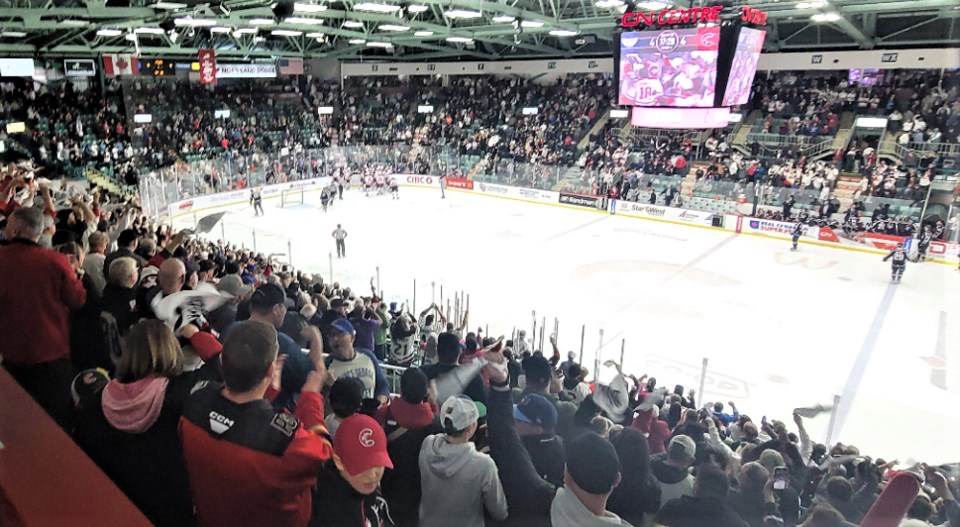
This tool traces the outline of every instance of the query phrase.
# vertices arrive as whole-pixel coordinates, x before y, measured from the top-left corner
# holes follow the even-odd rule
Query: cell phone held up
[[[785,490],[789,484],[789,476],[787,467],[783,466],[775,467],[774,473],[773,490],[778,491]]]

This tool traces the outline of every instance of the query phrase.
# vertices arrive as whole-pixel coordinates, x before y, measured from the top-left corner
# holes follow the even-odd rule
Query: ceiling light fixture
[[[216,25],[217,21],[214,19],[194,18],[190,17],[185,17],[183,18],[178,18],[174,19],[174,24],[179,27],[208,27]]]
[[[415,4],[416,5],[411,5],[407,7],[407,12],[410,13],[418,13],[428,11],[429,7],[425,5]]]
[[[420,37],[425,37],[432,36],[434,33],[431,31],[425,30],[415,31],[414,35]]]
[[[795,5],[796,9],[817,9],[825,7],[828,4],[822,0],[813,0],[808,2],[800,2]]]
[[[314,4],[302,3],[298,2],[294,4],[294,11],[304,13],[316,13],[326,11],[328,6],[320,4]]]
[[[229,27],[223,26],[215,26],[217,27],[212,27],[208,30],[212,33],[229,33],[233,30]]]
[[[523,20],[521,23],[521,27],[526,28],[539,28],[543,26],[544,22],[540,21],[528,20]]]
[[[256,34],[259,30],[255,28],[240,28],[240,29],[235,30],[234,35],[252,34]]]
[[[452,9],[444,12],[444,15],[448,18],[454,18],[467,19],[478,18],[482,16],[482,12],[478,11],[466,9]]]
[[[96,33],[97,36],[106,37],[113,37],[122,35],[124,33],[118,29],[99,29]]]
[[[660,10],[669,7],[669,4],[659,1],[654,0],[652,1],[645,1],[635,4],[636,9],[641,10]]]
[[[411,27],[401,25],[387,24],[383,24],[379,26],[378,25],[378,29],[384,31],[399,32],[408,31]]]
[[[155,9],[173,10],[184,9],[189,5],[183,3],[161,1],[151,6]]]
[[[594,5],[598,8],[605,9],[616,8],[624,6],[625,2],[622,0],[597,0]]]
[[[84,27],[90,24],[90,22],[85,20],[69,19],[61,20],[60,24],[64,26]]]
[[[464,37],[452,36],[446,38],[446,41],[452,43],[459,43],[468,44],[473,42],[473,38]]]
[[[24,37],[28,34],[27,33],[19,31],[2,31],[4,32],[0,32],[0,36],[5,37],[19,38]]]
[[[324,22],[324,20],[319,18],[299,17],[288,17],[284,19],[284,23],[294,24],[311,25],[322,25]]]
[[[550,35],[558,37],[569,37],[578,35],[579,33],[578,31],[570,30],[556,29],[558,30],[551,30],[549,33]]]
[[[302,31],[294,30],[279,29],[271,31],[271,35],[275,36],[294,37],[300,36],[304,33]]]
[[[273,18],[252,18],[247,21],[249,25],[272,25],[275,23]]]
[[[398,5],[386,4],[370,2],[361,2],[354,5],[352,9],[359,11],[366,11],[380,13],[394,13],[402,8]]]
[[[352,20],[347,20],[342,23],[343,27],[350,28],[361,28],[363,27],[363,23],[358,21]]]
[[[387,42],[367,42],[366,45],[368,47],[389,48],[392,48],[394,44]]]
[[[840,20],[841,16],[837,13],[819,13],[811,16],[811,20],[815,22],[821,23],[826,22],[834,22]]]
[[[165,33],[164,29],[156,27],[142,27],[134,29],[134,34],[154,34],[161,35]]]
[[[310,32],[312,33],[307,33],[305,36],[309,38],[316,38],[321,39],[325,37],[325,34],[321,32]]]
[[[516,17],[509,15],[497,15],[492,18],[492,22],[499,23],[510,23],[514,21]]]
[[[366,40],[362,39],[352,39],[348,40],[348,43],[352,45],[362,45],[366,43]]]

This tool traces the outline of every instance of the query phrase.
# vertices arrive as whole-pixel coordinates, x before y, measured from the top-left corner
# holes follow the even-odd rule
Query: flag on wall
[[[139,61],[136,55],[128,54],[103,54],[104,73],[106,76],[111,77],[126,75],[137,75],[139,71]]]
[[[211,84],[216,82],[216,61],[214,49],[201,49],[198,53],[198,57],[200,81],[201,84]]]
[[[303,59],[291,59],[281,58],[279,61],[279,75],[300,75],[304,74],[304,63]]]

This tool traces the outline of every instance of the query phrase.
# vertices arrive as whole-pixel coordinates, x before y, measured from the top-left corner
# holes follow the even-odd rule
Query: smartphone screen
[[[785,466],[775,467],[773,489],[776,490],[783,490],[787,488],[788,482],[788,470]]]

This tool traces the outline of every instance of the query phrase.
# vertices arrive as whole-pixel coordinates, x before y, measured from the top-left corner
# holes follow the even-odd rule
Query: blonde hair
[[[122,285],[127,281],[132,273],[134,276],[134,283],[136,283],[136,278],[138,274],[137,263],[132,257],[119,257],[112,261],[107,271],[109,282],[118,285]]]
[[[131,328],[125,340],[125,346],[117,368],[117,375],[121,382],[132,382],[153,375],[172,377],[181,373],[183,364],[182,352],[178,342],[173,332],[164,322],[157,320],[142,320]]]

